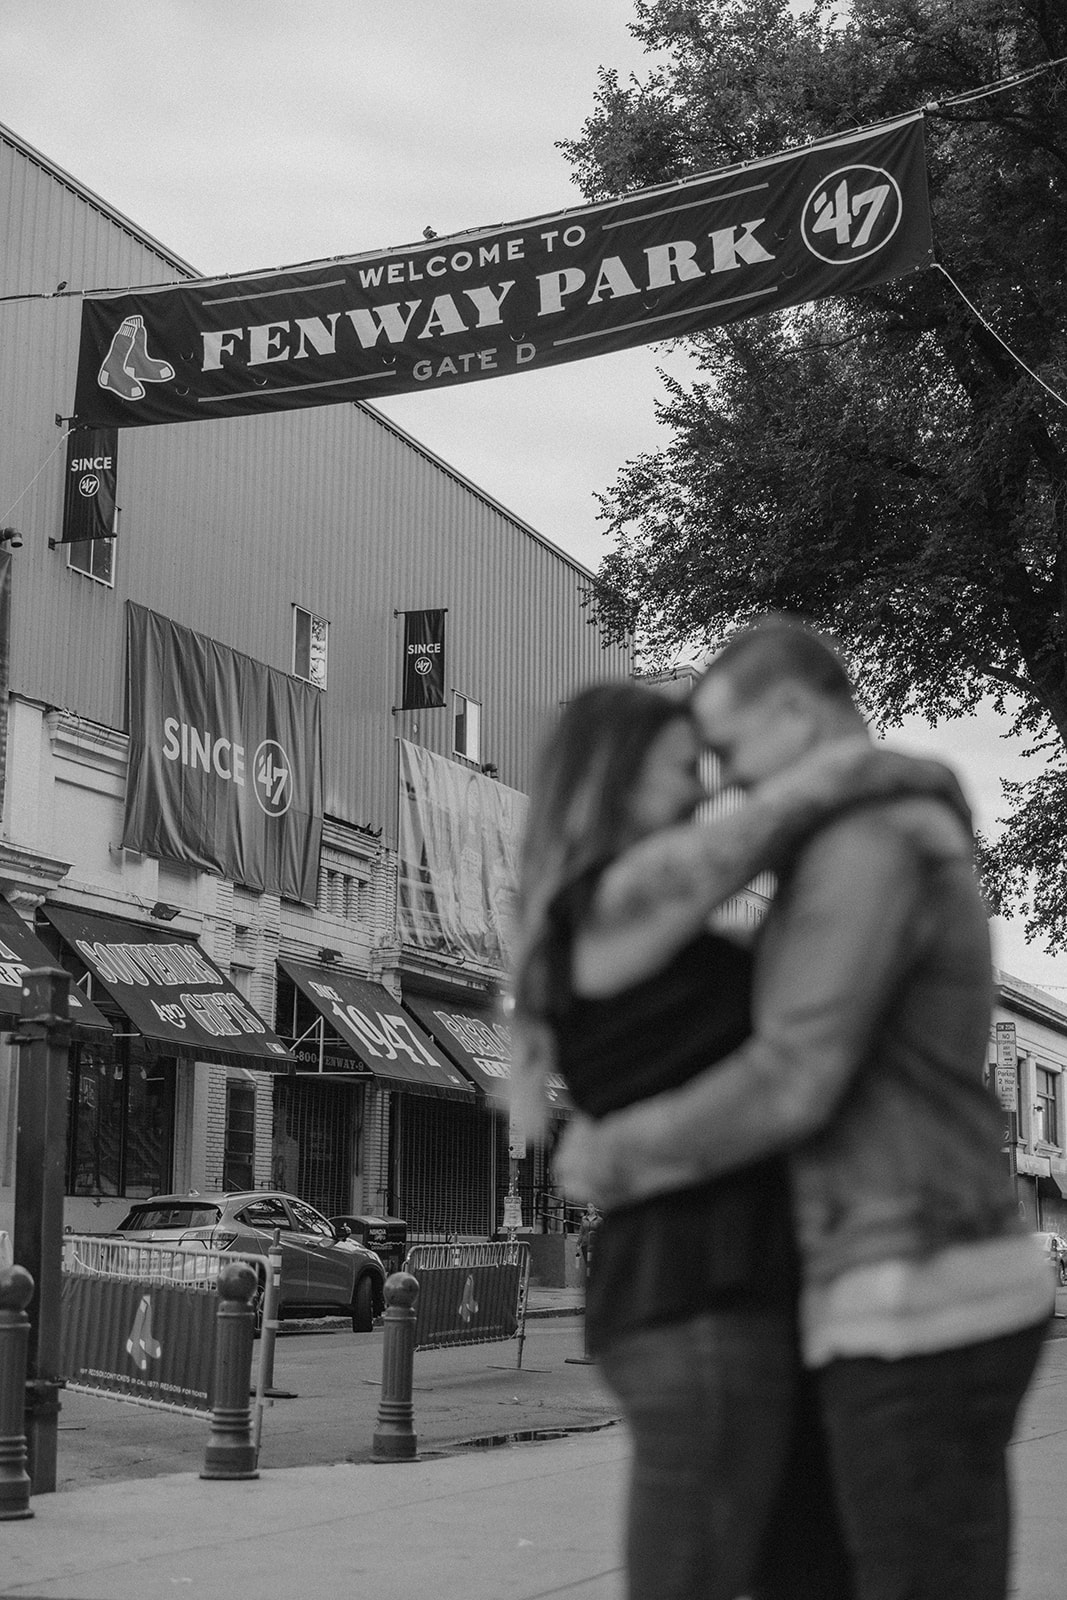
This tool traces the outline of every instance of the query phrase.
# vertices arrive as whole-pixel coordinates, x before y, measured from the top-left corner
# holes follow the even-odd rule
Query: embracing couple
[[[630,1600],[1005,1600],[1010,1529],[1006,1447],[1052,1311],[1052,1280],[1017,1215],[1001,1150],[1000,1119],[984,1082],[993,995],[987,919],[974,876],[969,810],[949,770],[872,743],[841,659],[829,641],[793,618],[771,617],[732,636],[684,704],[634,683],[601,684],[570,701],[545,748],[531,795],[513,984],[517,1107],[531,1129],[542,1115],[544,1074],[562,1072],[577,1111],[556,1159],[561,1184],[605,1213],[587,1293],[587,1343],[626,1413],[634,1442],[626,1551]],[[777,892],[752,950],[708,925],[712,912],[764,869],[777,874]],[[723,783],[747,792],[735,813],[696,825],[701,749],[717,755]]]

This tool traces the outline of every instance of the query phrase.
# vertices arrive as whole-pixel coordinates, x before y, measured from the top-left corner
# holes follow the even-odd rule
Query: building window
[[[367,901],[370,886],[367,881],[333,866],[320,865],[316,905],[318,909],[344,920],[358,922],[364,920],[368,910]]]
[[[293,674],[325,691],[327,684],[328,621],[294,604]]]
[[[255,1122],[255,1087],[251,1084],[229,1081],[226,1087],[226,1114],[224,1140],[223,1187],[227,1190],[251,1190],[254,1186]]]
[[[71,542],[67,547],[69,568],[108,586],[114,586],[114,538]]]
[[[480,762],[480,736],[481,705],[457,692],[454,696],[453,734],[453,751],[473,762]]]
[[[1034,1125],[1035,1141],[1058,1146],[1057,1086],[1058,1073],[1041,1067],[1036,1067],[1036,1095]]]

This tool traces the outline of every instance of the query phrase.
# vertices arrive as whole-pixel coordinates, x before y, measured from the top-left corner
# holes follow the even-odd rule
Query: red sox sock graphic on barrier
[[[168,363],[151,357],[147,351],[146,332],[143,318],[137,314],[124,319],[114,336],[99,371],[98,380],[100,387],[114,390],[124,399],[132,401],[142,398],[144,394],[143,382],[167,382],[175,376],[175,369]]]
[[[458,1313],[463,1322],[469,1324],[473,1317],[477,1315],[479,1308],[478,1304],[474,1297],[474,1285],[473,1274],[468,1274],[465,1284],[461,1301],[458,1309]]]
[[[158,1359],[162,1353],[162,1347],[152,1332],[152,1313],[150,1296],[144,1295],[141,1299],[130,1334],[126,1342],[126,1349],[137,1367],[143,1372],[147,1368],[149,1359]]]

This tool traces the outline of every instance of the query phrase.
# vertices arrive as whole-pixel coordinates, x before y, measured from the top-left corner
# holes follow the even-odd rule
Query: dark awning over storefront
[[[494,1100],[507,1105],[511,1072],[511,1037],[507,1025],[488,1008],[469,1002],[450,1001],[410,994],[405,996],[404,1005],[424,1026],[438,1045]],[[561,1111],[567,1108],[567,1100],[562,1079],[554,1075],[549,1080],[547,1091],[551,1106]]]
[[[121,1009],[135,1029],[164,1052],[201,1060],[240,1061],[264,1070],[283,1070],[291,1059],[287,1048],[192,938],[163,929],[72,909],[46,906],[43,914],[105,992]]]
[[[56,966],[56,960],[28,926],[5,900],[0,898],[0,1017],[17,1024],[21,1008],[22,974],[26,969]],[[71,1021],[77,1027],[110,1032],[110,1024],[72,980],[69,993],[69,1009]]]
[[[410,1092],[472,1100],[475,1090],[449,1058],[434,1045],[421,1026],[406,1015],[403,1008],[382,985],[328,967],[304,964],[283,957],[278,964],[354,1054],[365,1072],[390,1087]]]

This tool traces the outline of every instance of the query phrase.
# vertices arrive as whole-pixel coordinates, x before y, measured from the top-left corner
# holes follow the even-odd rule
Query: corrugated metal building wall
[[[395,834],[395,732],[414,737],[413,718],[389,715],[398,698],[401,623],[393,610],[448,607],[448,685],[482,703],[482,760],[495,762],[502,783],[523,790],[540,721],[583,681],[628,670],[626,652],[604,650],[579,605],[584,571],[371,409],[354,405],[120,432],[118,457],[120,520],[113,589],[69,570],[64,550],[46,545],[60,530],[64,457],[53,416],[69,414],[74,387],[81,301],[52,292],[170,281],[188,273],[179,261],[9,136],[0,138],[1,177],[9,200],[0,295],[44,295],[0,304],[4,353],[0,382],[5,441],[0,468],[0,503],[23,533],[13,605],[11,689],[110,727],[123,727],[124,600],[129,597],[285,671],[291,668],[294,603],[330,621],[326,740],[326,811]],[[418,717],[417,742],[451,755],[451,714],[443,708]]]
[[[179,281],[194,270],[1,127],[0,175],[6,207],[0,257],[0,523],[17,526],[23,541],[12,563],[10,764],[0,838],[0,886],[27,919],[52,896],[146,926],[161,902],[184,935],[198,937],[268,1021],[273,1020],[279,955],[315,962],[326,949],[350,970],[390,983],[457,984],[488,1002],[498,974],[396,947],[397,735],[453,759],[451,707],[398,715],[403,610],[448,608],[446,687],[481,704],[480,757],[510,789],[525,790],[541,726],[583,682],[632,670],[627,650],[604,650],[581,605],[585,571],[373,409],[351,404],[118,433],[119,532],[110,584],[71,570],[60,536],[66,459],[62,426],[74,397],[82,292]],[[294,605],[330,622],[324,738],[326,827],[318,906],[298,906],[180,865],[125,852],[119,843],[125,776],[125,600],[131,599],[280,670],[293,670]],[[404,1205],[423,1233],[495,1228],[498,1147],[507,1134],[498,1111],[473,1101],[465,1122],[445,1100],[407,1107],[408,1095],[362,1079],[324,1084],[301,1077],[276,1085],[272,1131],[267,1085],[259,1085],[255,1117],[255,1182],[266,1183],[289,1143],[300,1148],[293,1178],[322,1204]],[[200,1062],[172,1069],[177,1120],[169,1169],[177,1187],[216,1188],[226,1175],[226,1067]],[[65,1216],[74,1226],[115,1224],[128,1176],[119,1175],[106,1198],[76,1183]],[[12,1071],[12,1048],[0,1039],[0,1104]],[[0,1226],[10,1201],[10,1164],[0,1158]],[[338,1099],[353,1134],[331,1142]]]

